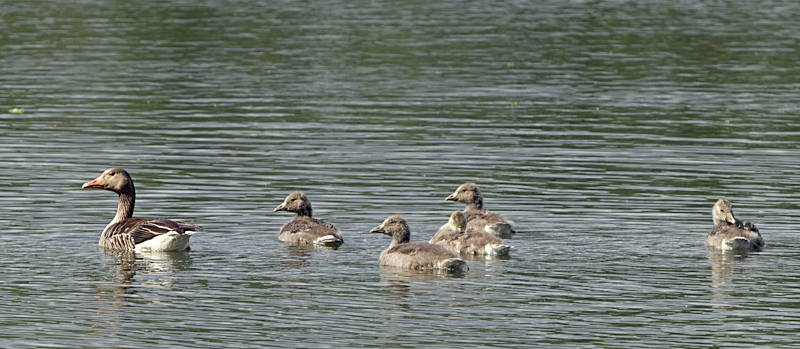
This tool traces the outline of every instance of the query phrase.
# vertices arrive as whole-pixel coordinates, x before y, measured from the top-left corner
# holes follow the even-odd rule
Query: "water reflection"
[[[512,256],[508,255],[482,255],[464,254],[460,254],[459,257],[466,261],[481,261],[504,260],[510,260]]]
[[[381,265],[381,279],[390,280],[422,281],[437,279],[444,277],[463,277],[469,273],[455,270],[442,270],[438,269],[430,270],[412,270],[403,268]]]
[[[650,343],[681,347],[729,343],[724,333],[741,333],[742,324],[773,322],[778,333],[758,329],[739,338],[745,346],[792,342],[797,329],[790,313],[775,313],[797,297],[797,253],[737,256],[709,253],[675,232],[676,225],[706,227],[708,197],[729,196],[746,200],[761,222],[797,226],[798,134],[793,27],[800,10],[796,2],[780,0],[773,6],[727,2],[589,2],[423,2],[342,6],[341,1],[303,7],[291,2],[214,2],[115,2],[102,6],[13,1],[3,3],[0,63],[5,108],[25,107],[25,115],[0,115],[4,192],[0,201],[4,214],[2,312],[24,320],[6,333],[26,341],[81,348],[99,337],[77,331],[71,321],[78,312],[131,342],[92,343],[96,346],[201,347],[203,342],[232,347],[279,347],[474,346],[494,336],[504,341],[496,346],[644,346]],[[389,212],[405,212],[430,233],[444,222],[442,196],[467,179],[491,187],[486,206],[507,214],[531,234],[518,234],[511,260],[472,261],[466,277],[376,267],[378,255],[390,242],[357,237],[336,252],[284,247],[272,238],[255,237],[256,231],[278,232],[285,218],[264,216],[263,207],[296,189],[317,192],[329,219],[345,231],[365,231]],[[114,200],[64,188],[110,163],[137,168],[146,191],[140,213],[198,220],[207,226],[226,227],[224,234],[200,234],[197,252],[172,256],[126,254],[98,257],[96,247],[78,231],[45,242],[54,227],[102,227],[97,204]],[[370,341],[374,305],[410,309],[379,330],[403,329],[404,342]],[[685,302],[747,305],[751,311],[732,314],[741,321],[707,321],[714,315],[677,306]],[[293,325],[319,323],[322,309],[332,322],[350,326],[333,336]],[[454,299],[472,299],[471,306],[438,307],[445,291]],[[158,331],[140,330],[152,322],[178,324]],[[160,305],[140,306],[157,300],[170,304],[177,323]],[[769,265],[751,279],[754,258]],[[779,232],[771,241],[795,241],[791,232]],[[761,290],[770,298],[753,298]]]
[[[105,262],[115,267],[117,274],[115,278],[116,282],[121,285],[129,285],[136,274],[136,254],[132,251],[101,250]]]
[[[760,255],[756,252],[747,252],[729,251],[711,250],[708,258],[711,262],[712,280],[711,284],[714,296],[713,298],[716,307],[725,307],[724,301],[731,296],[732,288],[734,279],[733,275],[734,271],[741,273],[749,270],[753,260]]]
[[[468,272],[453,271],[445,270],[412,270],[389,266],[380,266],[380,278],[384,283],[388,283],[388,287],[390,298],[390,303],[401,302],[396,305],[402,304],[402,300],[408,293],[412,282],[422,282],[451,277],[464,277]]]
[[[311,246],[293,245],[285,243],[286,249],[289,255],[289,258],[285,258],[281,260],[281,264],[286,267],[294,269],[298,269],[308,265],[310,261],[311,253],[313,252],[314,248]]]
[[[189,270],[192,266],[192,259],[189,253],[183,252],[162,252],[138,253],[131,251],[122,251],[102,250],[102,257],[109,267],[110,273],[106,275],[112,281],[96,283],[97,302],[94,314],[103,315],[104,322],[93,324],[96,332],[114,336],[125,336],[130,330],[127,324],[135,320],[135,304],[140,303],[149,303],[162,301],[162,297],[143,298],[140,292],[147,288],[157,287],[162,288],[175,285],[175,275],[180,272]]]
[[[116,279],[117,283],[121,289],[128,289],[135,284],[134,277],[138,274],[144,278],[137,284],[151,286],[153,285],[164,286],[172,284],[174,281],[173,277],[177,272],[188,270],[192,267],[192,260],[189,253],[183,251],[167,252],[156,252],[138,253],[131,251],[124,251],[102,250],[103,254],[107,262],[115,266],[117,275]]]
[[[407,309],[409,306],[406,300],[409,294],[411,287],[409,280],[396,275],[392,273],[388,273],[382,270],[381,275],[381,280],[388,285],[379,292],[386,296],[384,303],[388,304],[388,309]]]
[[[327,250],[333,251],[338,249],[339,245],[335,246],[317,245],[296,245],[288,243],[284,243],[284,244],[289,255],[289,257],[281,260],[281,265],[294,269],[298,269],[308,265],[310,263],[313,252]]]
[[[380,275],[381,283],[386,286],[379,292],[385,296],[384,303],[387,304],[387,310],[410,309],[409,304],[415,304],[407,299],[412,295],[411,291],[416,285],[418,288],[417,292],[437,292],[443,287],[448,288],[444,285],[438,284],[438,281],[448,278],[462,278],[466,277],[468,272],[459,272],[440,270],[412,270],[388,266],[380,266]],[[454,292],[458,292],[459,286],[455,286]],[[425,289],[432,286],[432,289]]]

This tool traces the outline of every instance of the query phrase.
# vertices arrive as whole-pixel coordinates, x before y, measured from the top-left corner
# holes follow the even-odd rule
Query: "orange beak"
[[[102,189],[106,186],[102,178],[102,176],[100,176],[89,182],[83,184],[81,188],[97,188]]]

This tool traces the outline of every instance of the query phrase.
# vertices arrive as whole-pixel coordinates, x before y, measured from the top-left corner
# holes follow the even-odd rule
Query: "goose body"
[[[467,222],[467,231],[472,232],[479,231],[503,238],[511,238],[517,233],[513,228],[513,222],[499,214],[488,211],[483,206],[483,196],[475,183],[468,182],[461,185],[451,194],[444,199],[447,201],[453,201],[462,203],[466,205],[464,212]]]
[[[420,242],[410,242],[410,230],[404,218],[398,214],[389,217],[380,225],[369,232],[374,233],[381,233],[392,237],[392,241],[389,247],[380,254],[379,261],[381,265],[417,270],[442,270],[463,272],[469,270],[466,262],[455,253],[440,245]]]
[[[115,192],[119,195],[118,209],[115,216],[102,232],[99,242],[100,246],[107,249],[143,251],[189,251],[189,237],[196,232],[204,229],[200,226],[161,218],[132,218],[135,201],[135,190],[132,178],[123,168],[112,168],[105,171],[92,181],[83,184],[82,188],[103,189]]]
[[[705,246],[712,249],[723,250],[748,251],[761,251],[765,245],[763,238],[754,224],[737,219],[734,215],[730,201],[722,199],[719,199],[715,204],[712,210],[712,215],[715,225],[709,232],[705,241]]]
[[[468,231],[466,227],[466,218],[462,211],[454,211],[451,215],[448,223],[443,225],[435,235],[431,239],[428,243],[441,245],[456,253],[462,254],[495,256],[507,256],[512,247],[508,245],[499,237],[478,230]]]
[[[310,201],[303,192],[297,191],[288,195],[282,204],[276,207],[273,212],[284,211],[296,213],[297,215],[294,219],[284,225],[279,234],[278,239],[286,243],[297,245],[313,245],[336,246],[341,245],[344,241],[338,229],[332,224],[312,217],[312,209]]]

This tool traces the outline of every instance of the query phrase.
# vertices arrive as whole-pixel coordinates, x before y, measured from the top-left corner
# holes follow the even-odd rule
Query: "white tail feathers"
[[[507,223],[497,222],[499,223],[488,224],[484,226],[484,231],[492,235],[504,238],[513,237],[514,233],[512,229],[512,225]]]
[[[325,235],[314,240],[312,244],[318,245],[337,244],[342,243],[340,239],[333,235]]]
[[[723,250],[748,250],[754,248],[753,243],[748,239],[744,237],[737,237],[724,241]]]
[[[187,231],[183,234],[180,234],[174,231],[171,231],[165,234],[160,235],[136,245],[134,250],[141,252],[146,252],[148,251],[153,252],[176,251],[184,251],[188,245],[190,236],[195,232],[193,231]]]
[[[485,246],[486,256],[505,256],[509,255],[510,251],[513,247],[505,244],[488,244]]]

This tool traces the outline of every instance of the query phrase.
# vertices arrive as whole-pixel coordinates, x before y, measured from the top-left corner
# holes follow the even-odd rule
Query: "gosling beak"
[[[385,233],[385,231],[383,225],[380,225],[370,230],[370,233]]]
[[[285,202],[276,207],[273,211],[273,212],[284,211],[285,211]]]
[[[444,199],[446,201],[457,201],[456,196],[456,194],[454,193],[452,194],[451,194]]]

